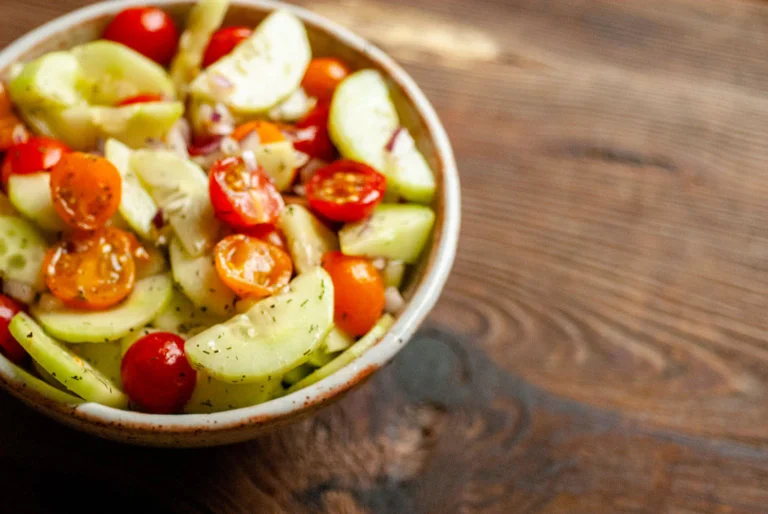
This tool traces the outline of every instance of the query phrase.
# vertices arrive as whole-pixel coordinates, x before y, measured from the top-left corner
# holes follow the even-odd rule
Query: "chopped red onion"
[[[206,137],[195,137],[188,149],[189,154],[192,156],[200,156],[207,155],[219,150],[223,136],[208,136]]]
[[[387,264],[387,263],[386,259],[381,258],[377,258],[372,261],[372,265],[378,270],[380,271],[384,270]]]
[[[304,185],[298,184],[293,187],[293,189],[294,193],[300,197],[305,197],[306,195],[306,190]]]
[[[219,73],[211,74],[211,81],[215,87],[219,89],[226,90],[232,89],[234,85],[228,78],[223,75]]]
[[[253,170],[258,169],[259,166],[255,156],[254,152],[250,150],[244,150],[241,155],[244,162],[246,166],[249,170]]]
[[[390,153],[394,151],[395,146],[401,134],[408,130],[402,127],[398,127],[393,133],[389,140],[385,146],[385,150]]]
[[[26,129],[23,124],[17,124],[14,128],[12,134],[12,140],[14,144],[18,144],[27,141],[28,137],[28,133]]]
[[[163,211],[162,209],[158,209],[152,220],[153,225],[159,230],[163,228],[165,225],[165,221]]]
[[[403,309],[405,305],[405,301],[399,290],[392,286],[390,286],[385,289],[385,311],[392,314],[397,314]]]
[[[304,184],[309,181],[316,171],[328,165],[326,161],[320,159],[314,158],[310,158],[306,164],[301,168],[300,173],[300,181]]]
[[[261,140],[258,131],[253,130],[245,137],[239,142],[241,148],[256,152],[261,143]]]
[[[240,145],[237,140],[230,137],[222,137],[220,148],[223,153],[228,156],[237,155],[240,151]]]

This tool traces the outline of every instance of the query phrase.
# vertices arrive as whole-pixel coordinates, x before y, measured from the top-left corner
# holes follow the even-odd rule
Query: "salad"
[[[288,11],[275,11],[255,27],[221,27],[228,7],[226,0],[201,0],[191,11],[182,34],[165,11],[151,7],[125,9],[109,22],[101,39],[14,65],[0,88],[0,279],[0,355],[29,386],[66,402],[84,401],[154,413],[205,413],[251,406],[310,385],[353,361],[385,335],[404,302],[400,292],[406,272],[421,258],[436,219],[431,207],[436,187],[432,171],[399,119],[385,79],[375,69],[351,70],[349,64],[331,56],[314,56],[303,23]]]

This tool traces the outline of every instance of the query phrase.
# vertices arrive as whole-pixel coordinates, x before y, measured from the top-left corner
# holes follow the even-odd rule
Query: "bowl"
[[[386,77],[403,124],[410,130],[437,177],[438,191],[433,207],[436,213],[436,223],[431,244],[410,277],[404,291],[406,305],[391,329],[375,346],[354,362],[314,385],[268,402],[250,407],[210,414],[158,415],[119,410],[95,403],[72,404],[46,396],[27,386],[9,362],[0,356],[0,385],[33,408],[64,424],[101,437],[139,445],[177,447],[211,446],[244,441],[297,420],[340,398],[386,364],[401,350],[435,304],[451,269],[456,249],[460,222],[460,199],[458,173],[449,140],[432,106],[410,76],[386,54],[363,39],[329,20],[305,9],[277,2],[261,0],[234,0],[230,5],[225,24],[256,26],[266,15],[276,9],[288,9],[302,20],[308,32],[314,55],[330,55],[342,58],[354,68],[376,68]],[[6,77],[12,63],[28,61],[50,51],[64,49],[99,38],[107,24],[116,13],[129,6],[153,4],[165,10],[182,26],[190,9],[195,3],[191,0],[167,0],[145,1],[126,0],[97,3],[58,18],[30,32],[0,52],[0,77]]]

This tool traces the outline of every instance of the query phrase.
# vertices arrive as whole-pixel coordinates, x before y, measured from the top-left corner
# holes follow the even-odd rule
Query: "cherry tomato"
[[[292,262],[288,254],[279,248],[254,237],[243,234],[233,234],[219,241],[214,250],[215,264],[217,272],[222,281],[239,296],[261,298],[273,294],[290,282],[293,270]]]
[[[119,208],[122,191],[122,180],[118,171],[112,163],[105,158],[89,154],[76,152],[65,155],[52,169],[50,186],[54,207],[62,219],[70,226],[83,230],[94,230],[106,224]]]
[[[273,225],[269,224],[263,224],[259,225],[256,225],[252,227],[241,229],[240,232],[252,237],[256,238],[276,246],[282,250],[287,251],[287,244],[283,233]]]
[[[160,9],[153,7],[133,7],[124,10],[117,14],[107,27],[102,38],[123,44],[164,66],[169,64],[177,50],[179,35],[177,28],[170,16]]]
[[[60,141],[45,137],[39,136],[30,138],[25,142],[14,145],[7,152],[2,166],[1,179],[5,187],[11,174],[27,174],[50,170],[53,166],[57,164],[64,155],[69,153],[70,149]]]
[[[154,332],[143,337],[130,346],[121,361],[121,376],[124,389],[133,404],[147,412],[161,414],[171,414],[181,412],[193,393],[196,383],[197,374],[187,360],[184,349],[184,340],[178,335],[167,332]]]
[[[94,232],[75,232],[67,238],[57,243],[49,249],[43,261],[43,272],[46,283],[52,294],[71,307],[87,309],[105,309],[122,301],[133,289],[136,274],[132,240],[128,233],[112,227],[107,227]]]
[[[385,304],[384,283],[379,273],[370,261],[364,258],[347,256],[335,250],[324,255],[322,261],[322,266],[330,275],[334,285],[334,322],[342,330],[352,336],[361,336],[368,332],[382,315]]]
[[[269,178],[261,169],[249,169],[240,157],[230,157],[217,161],[210,170],[209,192],[216,215],[222,220],[235,227],[248,227],[256,225],[274,223],[284,205],[282,198]]]
[[[19,312],[24,310],[23,306],[11,298],[5,295],[0,295],[0,353],[13,362],[17,364],[21,364],[26,360],[27,354],[23,348],[10,333],[8,327],[13,317]]]
[[[241,26],[222,28],[213,34],[204,52],[202,64],[203,68],[207,67],[232,52],[237,45],[252,35],[253,31],[249,27]]]
[[[0,152],[4,151],[16,144],[27,140],[29,135],[21,121],[14,115],[11,101],[2,83],[0,81]]]
[[[272,123],[257,120],[247,122],[237,127],[230,136],[237,141],[241,141],[254,132],[258,133],[260,144],[266,144],[285,140],[285,136],[279,127]]]
[[[295,148],[299,151],[307,154],[311,157],[327,161],[333,161],[336,156],[336,150],[330,138],[328,130],[328,121],[330,106],[327,104],[319,104],[293,127],[284,128],[286,132],[293,143]]]
[[[311,208],[323,216],[331,220],[343,222],[352,222],[361,220],[369,216],[377,204],[382,200],[386,187],[386,178],[369,166],[359,162],[348,160],[340,160],[317,171],[306,184],[306,194]]]
[[[308,95],[317,98],[321,101],[329,101],[339,83],[350,74],[349,68],[340,60],[336,58],[324,57],[326,58],[315,58],[310,61],[302,81],[302,86]]]
[[[164,100],[163,96],[159,94],[141,94],[121,100],[117,105],[120,106],[125,106],[142,103],[159,102]]]

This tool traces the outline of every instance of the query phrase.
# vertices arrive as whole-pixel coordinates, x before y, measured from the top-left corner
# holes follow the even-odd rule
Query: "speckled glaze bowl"
[[[8,362],[0,356],[0,385],[33,408],[63,423],[95,435],[128,443],[153,446],[184,447],[212,446],[244,441],[292,422],[340,398],[343,394],[362,383],[400,351],[435,304],[451,269],[456,249],[460,222],[460,198],[458,174],[451,147],[443,127],[426,97],[405,71],[379,49],[342,27],[305,9],[266,0],[234,0],[230,6],[225,24],[256,26],[269,12],[280,8],[289,10],[302,19],[308,31],[314,54],[338,56],[355,68],[376,68],[387,77],[403,124],[409,129],[437,176],[438,192],[434,206],[437,216],[433,239],[420,264],[411,275],[404,294],[408,304],[385,337],[359,359],[318,383],[289,395],[256,406],[212,414],[176,415],[154,415],[120,410],[93,403],[68,403],[61,398],[48,397],[26,385]],[[39,27],[0,52],[0,77],[6,76],[12,63],[28,61],[50,51],[62,49],[99,38],[105,26],[115,14],[128,6],[154,4],[168,11],[182,27],[193,2],[189,0],[129,1],[103,2],[78,10]]]

